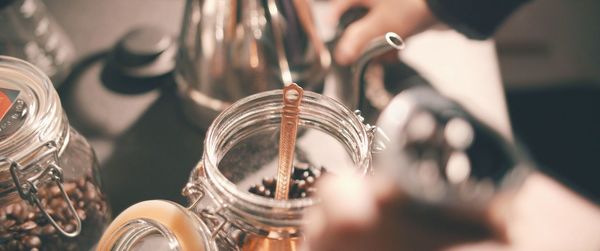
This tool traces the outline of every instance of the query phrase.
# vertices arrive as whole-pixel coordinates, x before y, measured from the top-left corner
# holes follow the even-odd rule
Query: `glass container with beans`
[[[57,94],[47,76],[29,63],[13,58],[0,56],[0,251],[9,250],[89,250],[96,244],[103,230],[110,220],[110,214],[106,199],[100,188],[97,163],[94,152],[86,140],[71,127],[63,111]]]
[[[233,104],[216,118],[208,130],[204,143],[203,158],[193,170],[183,192],[190,202],[188,207],[165,201],[148,201],[137,204],[126,210],[109,226],[98,246],[99,250],[297,250],[303,239],[301,227],[305,223],[303,216],[308,209],[319,203],[319,198],[314,195],[318,186],[314,186],[320,178],[345,172],[354,172],[364,175],[371,174],[371,153],[380,147],[372,141],[378,130],[374,127],[363,124],[362,117],[331,98],[312,92],[304,92],[299,108],[299,117],[288,199],[274,199],[275,187],[277,182],[279,139],[282,110],[282,90],[275,90],[252,95]]]

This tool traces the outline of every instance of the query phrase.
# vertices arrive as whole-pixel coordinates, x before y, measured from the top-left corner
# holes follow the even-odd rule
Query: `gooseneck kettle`
[[[372,58],[388,51],[401,49],[404,43],[398,35],[390,33],[373,41],[353,66],[339,66],[332,61],[329,47],[319,35],[312,14],[311,6],[309,0],[187,0],[180,37],[175,76],[179,93],[183,101],[184,112],[190,121],[201,128],[205,128],[217,114],[236,100],[258,92],[281,88],[292,83],[297,83],[307,90],[321,92],[324,88],[325,78],[330,75],[334,75],[338,86],[332,95],[346,105],[353,109],[358,107],[364,69]]]

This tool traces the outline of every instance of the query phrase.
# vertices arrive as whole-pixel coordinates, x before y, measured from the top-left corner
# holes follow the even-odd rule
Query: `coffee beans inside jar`
[[[327,169],[324,167],[317,168],[309,163],[302,162],[294,163],[291,180],[292,180],[288,198],[293,199],[304,198],[313,196],[316,191],[315,185],[318,179],[327,173]],[[253,185],[247,190],[251,193],[265,197],[274,198],[277,179],[270,177],[265,177],[260,184]]]
[[[82,232],[76,237],[72,238],[64,236],[56,229],[39,209],[23,200],[0,208],[0,251],[15,250],[83,250],[91,247],[101,234],[101,231],[108,222],[110,215],[104,195],[100,193],[95,181],[89,177],[83,177],[76,180],[65,181],[62,186],[69,197],[78,216],[81,220],[82,226]],[[70,211],[68,203],[64,199],[58,185],[49,185],[39,188],[37,195],[43,207],[62,229],[68,232],[73,232],[76,228],[76,220]],[[101,227],[85,227],[87,226],[103,226]]]

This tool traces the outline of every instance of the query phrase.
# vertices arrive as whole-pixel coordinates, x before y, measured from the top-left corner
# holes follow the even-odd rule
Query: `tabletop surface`
[[[97,1],[86,0],[69,2],[49,0],[45,3],[73,41],[80,60],[71,75],[59,89],[63,104],[72,125],[84,134],[97,152],[101,166],[104,185],[115,212],[119,212],[133,203],[150,199],[170,199],[184,204],[184,198],[179,194],[191,170],[201,158],[204,131],[197,129],[186,123],[179,109],[179,104],[172,81],[165,79],[159,88],[130,93],[117,92],[110,86],[122,86],[126,88],[133,83],[118,79],[111,82],[103,73],[107,53],[121,37],[134,27],[147,26],[156,26],[174,35],[178,34],[183,12],[184,1],[164,0],[149,1],[139,0],[117,1],[119,0]]]

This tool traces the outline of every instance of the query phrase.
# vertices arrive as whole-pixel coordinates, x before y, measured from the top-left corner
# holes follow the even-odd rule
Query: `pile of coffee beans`
[[[291,185],[288,197],[290,199],[304,198],[312,196],[316,191],[315,185],[317,180],[325,174],[327,173],[327,169],[323,167],[317,168],[307,163],[299,162],[294,165],[292,175]],[[262,184],[255,185],[249,188],[248,192],[258,195],[270,198],[274,198],[277,180],[276,178],[267,177],[262,179]]]
[[[71,238],[64,236],[55,228],[38,208],[29,204],[23,200],[4,206],[0,210],[0,251],[17,250],[89,250],[98,240],[102,232],[110,220],[110,213],[104,195],[100,193],[97,185],[91,178],[86,177],[77,180],[65,181],[63,185],[82,223],[82,231],[77,237]],[[53,185],[38,189],[38,196],[43,206],[46,210],[65,231],[71,232],[76,229],[76,221],[69,209],[68,203],[64,199],[58,186]]]

